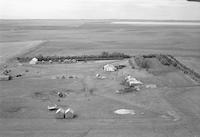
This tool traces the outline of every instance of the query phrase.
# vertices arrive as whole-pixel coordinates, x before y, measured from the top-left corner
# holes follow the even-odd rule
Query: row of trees
[[[140,68],[149,69],[149,65],[146,59],[145,61],[145,58],[156,58],[164,65],[168,65],[168,66],[170,65],[175,67],[180,70],[186,74],[190,75],[193,79],[200,82],[200,74],[191,69],[184,65],[171,55],[155,54],[148,54],[150,55],[145,55],[137,57],[135,57],[135,61],[136,63]]]
[[[176,67],[177,63],[176,65],[176,62],[175,62],[168,57],[168,55],[158,54],[150,54],[148,55],[142,55],[144,56],[135,57],[135,60],[139,67],[144,68],[149,68],[148,62],[144,59],[147,58],[156,58],[164,65],[169,65],[167,66],[172,65]]]
[[[62,61],[60,62],[62,62],[67,59],[74,59],[78,61],[82,61],[99,60],[112,60],[119,59],[130,58],[130,56],[123,53],[116,52],[112,53],[107,52],[103,52],[99,55],[89,55],[73,56],[56,56],[58,55],[50,56],[44,56],[40,54],[41,55],[35,56],[38,60],[39,61],[50,61],[50,60],[54,62]],[[30,61],[33,57],[17,57],[17,60],[21,62],[26,62]]]
[[[182,71],[186,74],[190,75],[193,79],[199,82],[200,82],[200,74],[189,68],[178,61],[177,59],[170,55],[168,55],[168,58],[171,59],[172,63],[173,61],[173,66],[174,66]]]

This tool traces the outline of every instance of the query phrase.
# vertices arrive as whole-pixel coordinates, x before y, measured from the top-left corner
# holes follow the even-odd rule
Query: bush
[[[142,56],[138,56],[140,57],[135,57],[135,61],[137,65],[141,68],[145,69],[149,69],[150,67],[147,60]]]
[[[131,66],[132,69],[135,69],[135,66],[131,59],[128,60],[130,66]]]

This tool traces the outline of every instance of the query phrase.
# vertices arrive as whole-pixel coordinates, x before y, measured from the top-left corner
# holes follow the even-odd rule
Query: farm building
[[[65,117],[66,119],[70,119],[74,118],[74,111],[70,108],[68,108],[65,112]]]
[[[37,58],[33,58],[29,63],[29,64],[33,65],[38,63],[38,59]]]
[[[138,80],[135,79],[137,78],[134,78],[129,75],[125,78],[126,82],[130,85],[128,86],[136,86],[144,84],[140,81]]]
[[[112,72],[117,70],[118,69],[114,66],[110,64],[108,64],[104,66],[103,69],[105,71],[107,71]]]
[[[59,108],[56,112],[56,118],[59,119],[64,119],[65,117],[65,110],[61,108]]]

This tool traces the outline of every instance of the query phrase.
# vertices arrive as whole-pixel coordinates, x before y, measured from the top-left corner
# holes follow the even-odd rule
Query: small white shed
[[[38,59],[36,58],[34,58],[28,63],[33,65],[38,63]]]

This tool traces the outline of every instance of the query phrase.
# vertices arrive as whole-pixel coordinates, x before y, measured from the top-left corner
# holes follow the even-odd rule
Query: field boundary
[[[173,56],[172,55],[156,54],[150,54],[148,55],[144,55],[141,57],[146,58],[156,58],[164,65],[171,65],[173,66],[184,73],[185,74],[190,76],[191,78],[199,83],[200,83],[200,74],[196,72],[190,68],[186,66],[179,61]],[[134,56],[135,58],[138,56]]]

